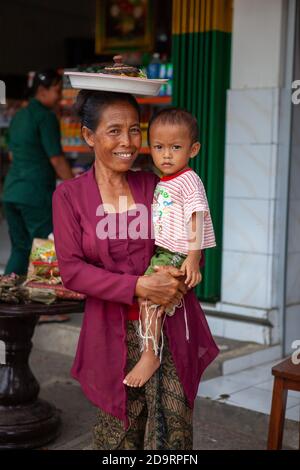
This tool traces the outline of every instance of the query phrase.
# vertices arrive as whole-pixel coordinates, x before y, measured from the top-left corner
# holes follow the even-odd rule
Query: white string
[[[189,331],[187,319],[187,315],[185,303],[184,298],[182,300],[184,311],[185,326],[186,330],[186,340],[189,341]]]
[[[168,313],[165,313],[161,326],[161,344],[160,348],[157,339],[158,323],[157,310],[160,306],[156,304],[151,304],[148,307],[148,302],[147,300],[141,304],[139,314],[139,336],[142,340],[141,351],[144,351],[146,346],[146,351],[148,351],[149,345],[149,340],[151,340],[153,344],[153,349],[156,356],[157,356],[159,352],[160,359],[160,363],[162,360],[162,355],[164,344],[164,338],[163,327]],[[183,297],[174,309],[183,307],[184,311],[185,328],[186,336],[186,340],[189,341],[190,337],[187,316],[186,307],[185,302]],[[143,331],[143,327],[141,315],[142,309],[144,306],[146,314],[144,329],[146,331]],[[153,318],[156,313],[155,324],[155,328],[154,337],[151,330],[152,322]],[[174,315],[172,313],[170,316]]]
[[[155,304],[151,304],[148,308],[148,301],[144,304],[146,315],[144,328],[145,330],[144,332],[141,317],[141,310],[143,306],[140,307],[139,322],[139,336],[143,339],[142,351],[144,350],[146,344],[146,351],[148,351],[149,344],[149,340],[152,340],[153,344],[153,348],[156,356],[158,353],[159,347],[157,343],[157,318],[156,316],[155,336],[152,335],[151,329],[153,317],[155,314],[159,306]],[[151,315],[151,310],[153,311]]]
[[[162,361],[162,355],[164,344],[164,337],[163,328],[166,317],[166,315],[164,315],[164,316],[161,327],[161,340],[160,357],[160,364]]]
[[[185,304],[184,297],[183,297],[178,304],[175,305],[175,310],[171,309],[170,312],[166,311],[167,315],[172,316],[174,315],[176,308],[180,308],[183,307],[184,311],[185,326],[186,332],[186,340],[189,341],[189,330],[188,325],[186,308]]]

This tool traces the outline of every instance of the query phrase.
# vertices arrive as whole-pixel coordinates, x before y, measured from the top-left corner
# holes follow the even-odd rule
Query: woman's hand
[[[181,294],[181,298],[188,291],[187,286],[185,281],[186,277],[182,270],[175,267],[173,266],[162,265],[158,266],[155,266],[154,268],[156,272],[164,272],[168,273],[174,277],[179,281],[178,289]]]
[[[183,294],[186,290],[186,287],[179,277],[183,277],[181,272],[175,268],[171,267],[165,267],[161,266],[156,269],[157,272],[151,275],[142,276],[137,280],[135,295],[149,300],[153,303],[160,305],[167,306],[179,303]],[[164,268],[171,268],[167,269]]]
[[[177,306],[178,304],[181,300],[183,296],[187,292],[186,277],[183,273],[182,270],[177,268],[173,266],[163,265],[159,266],[157,266],[154,268],[157,272],[164,271],[169,273],[175,277],[179,280],[179,286],[180,298],[177,297],[172,300],[167,306],[163,307],[159,307],[157,314],[158,318],[159,317],[163,316],[164,313],[166,308],[170,309],[174,306]]]

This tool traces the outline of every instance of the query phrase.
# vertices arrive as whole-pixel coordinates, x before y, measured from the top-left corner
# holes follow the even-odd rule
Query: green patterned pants
[[[150,261],[150,264],[145,273],[145,275],[149,275],[155,272],[154,266],[174,266],[179,269],[186,258],[188,256],[180,253],[172,252],[164,248],[157,246],[155,252]]]
[[[99,409],[97,413],[97,420],[94,429],[94,449],[101,450],[134,450],[138,449],[155,450],[165,449],[178,450],[191,450],[193,437],[192,418],[192,410],[188,404],[184,394],[182,386],[178,378],[174,363],[169,350],[167,339],[165,338],[163,358],[161,366],[146,384],[140,388],[134,388],[128,387],[128,415],[130,425],[126,432],[123,422]],[[131,370],[140,358],[140,346],[137,331],[138,321],[129,321],[127,335],[128,356],[127,363],[127,371]]]

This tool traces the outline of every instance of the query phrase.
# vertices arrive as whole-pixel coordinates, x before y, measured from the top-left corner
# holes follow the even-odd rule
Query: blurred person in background
[[[52,231],[52,195],[56,186],[56,178],[63,180],[69,179],[73,177],[71,168],[62,152],[59,122],[54,111],[61,99],[62,85],[62,76],[53,70],[46,70],[35,73],[30,91],[30,98],[27,106],[19,110],[12,120],[9,130],[9,145],[11,165],[5,180],[2,200],[4,211],[8,225],[11,244],[11,253],[4,274],[14,273],[21,275],[26,275],[33,238],[47,238]],[[51,318],[52,321],[64,321],[69,318],[63,314]],[[47,321],[48,317],[44,317],[40,320]]]

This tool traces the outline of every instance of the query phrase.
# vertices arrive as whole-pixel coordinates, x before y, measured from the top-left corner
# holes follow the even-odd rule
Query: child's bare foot
[[[151,377],[160,366],[160,362],[159,357],[155,355],[153,350],[143,351],[140,359],[133,369],[128,373],[123,382],[125,385],[133,387],[142,387]]]

